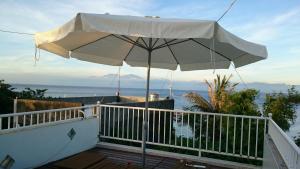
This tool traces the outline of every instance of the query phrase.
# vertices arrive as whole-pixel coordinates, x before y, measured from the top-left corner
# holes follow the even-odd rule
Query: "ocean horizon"
[[[26,88],[37,89],[47,89],[45,96],[54,97],[78,97],[99,96],[112,96],[116,94],[117,88],[115,87],[101,87],[79,86],[74,86],[52,85],[30,84],[11,84],[15,91],[20,91]],[[183,107],[189,105],[189,102],[185,99],[184,94],[192,91],[198,93],[207,99],[208,99],[208,91],[190,90],[179,90],[175,89],[171,91],[175,102],[173,107],[176,109],[183,109]],[[140,88],[121,88],[120,95],[125,96],[145,96],[146,89]],[[292,137],[297,136],[300,131],[300,108],[299,104],[296,108],[297,113],[297,117],[295,120],[295,122],[287,133],[289,135]],[[161,98],[165,98],[169,96],[169,89],[150,89],[150,93],[158,93]],[[256,97],[256,101],[261,111],[264,101],[265,97],[265,93],[261,93]]]

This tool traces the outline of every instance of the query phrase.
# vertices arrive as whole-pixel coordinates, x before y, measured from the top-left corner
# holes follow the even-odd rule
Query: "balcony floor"
[[[114,150],[99,148],[94,148],[89,150],[58,161],[53,162],[38,168],[41,169],[137,169],[142,168],[142,163],[141,154],[122,151],[118,151]],[[181,161],[177,159],[169,158],[147,155],[146,166],[147,169],[191,169],[197,167],[190,167],[186,166],[187,161]],[[223,168],[205,164],[189,162],[189,164],[206,166],[207,169],[227,169]]]

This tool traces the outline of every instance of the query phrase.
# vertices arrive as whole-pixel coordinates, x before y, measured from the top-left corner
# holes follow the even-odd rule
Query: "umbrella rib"
[[[133,43],[136,43],[142,46],[143,45],[136,40],[137,41],[135,41],[127,36],[123,35],[121,35],[122,37]]]
[[[166,45],[166,43],[163,44],[158,46],[159,47],[154,48],[154,50],[166,47],[169,45],[170,46],[177,44],[183,43],[192,39],[184,39],[186,40],[181,40],[183,41],[176,42]],[[168,42],[169,43],[172,41],[174,41],[178,39],[174,39]]]
[[[149,47],[146,43],[142,37],[141,38],[141,39],[146,47],[149,48]]]
[[[167,46],[171,53],[173,57],[177,64],[178,66],[179,64],[179,63],[177,59],[174,54],[174,53],[166,40],[165,38],[164,40],[167,45]]]
[[[70,50],[70,51],[74,51],[78,49],[88,45],[94,43],[98,41],[106,38],[112,35],[113,34],[109,34],[109,35],[102,37],[94,41],[88,43],[75,48]]]
[[[156,40],[152,46],[153,49],[154,47],[158,41],[159,39],[160,38],[156,38]]]
[[[125,39],[124,39],[121,37],[116,36],[116,35],[113,34],[111,35],[119,39],[132,44],[136,46],[140,47],[147,50],[147,48],[140,44],[136,41],[132,41]]]
[[[132,46],[128,52],[124,59],[125,62],[127,58],[135,46],[136,45],[132,45]],[[140,37],[136,39],[138,40],[136,41],[138,41]]]
[[[162,46],[166,47],[163,45],[167,45],[164,43],[160,45],[159,45],[153,49],[158,49],[164,47]],[[168,43],[172,42],[177,40],[178,39],[173,39],[168,42]]]
[[[210,48],[203,44],[199,42],[192,38],[191,39],[191,40],[204,47],[210,50],[219,55],[223,57],[229,61],[232,61],[230,58],[219,52]]]

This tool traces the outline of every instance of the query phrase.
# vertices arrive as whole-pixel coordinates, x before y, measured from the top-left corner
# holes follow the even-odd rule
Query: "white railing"
[[[268,133],[272,139],[272,140],[277,148],[285,163],[289,169],[300,169],[300,150],[297,146],[284,132],[272,119],[269,119],[268,126]]]
[[[263,160],[263,148],[266,130],[268,127],[268,132],[278,150],[285,162],[288,168],[300,169],[300,150],[295,144],[280,128],[271,118],[253,116],[200,112],[193,112],[178,110],[174,110],[156,109],[150,108],[148,114],[147,149],[157,149],[167,151],[198,156],[217,157],[233,157],[241,159]],[[142,140],[142,131],[143,115],[146,108],[109,105],[99,105],[94,105],[78,107],[27,112],[7,114],[0,115],[0,133],[19,129],[47,125],[85,118],[88,114],[95,116],[100,112],[99,121],[100,141],[118,144],[123,144],[133,146],[141,146]]]
[[[16,113],[4,114],[0,115],[0,133],[6,131],[14,130],[16,129],[25,128],[50,124],[78,119],[84,118],[87,111],[93,115],[95,115],[97,110],[97,108],[96,110],[97,105],[92,105],[90,106],[75,107],[59,109],[45,110],[29,112]]]
[[[258,160],[262,160],[263,156],[263,151],[264,135],[266,128],[267,117],[246,116],[227,114],[221,114],[201,112],[193,112],[178,110],[174,110],[154,109],[150,108],[148,113],[147,148],[154,149],[158,147],[164,147],[164,150],[169,151],[180,150],[175,152],[191,151],[198,156],[209,156],[213,155],[222,156],[228,156],[246,159]],[[145,109],[138,107],[131,107],[108,105],[101,105],[100,127],[99,125],[101,142],[107,142],[121,144],[140,144],[142,141],[142,128],[143,116]]]

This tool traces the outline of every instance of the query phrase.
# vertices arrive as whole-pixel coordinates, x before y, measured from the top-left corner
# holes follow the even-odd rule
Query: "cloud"
[[[249,22],[244,23],[239,23],[239,25],[231,26],[228,28],[234,32],[237,32],[239,35],[244,37],[248,40],[250,41],[262,43],[266,43],[282,37],[283,34],[286,35],[288,31],[286,30],[294,26],[299,27],[300,27],[300,24],[298,20],[300,16],[300,8],[298,7],[285,12],[278,15],[265,17],[262,17],[256,20]]]

